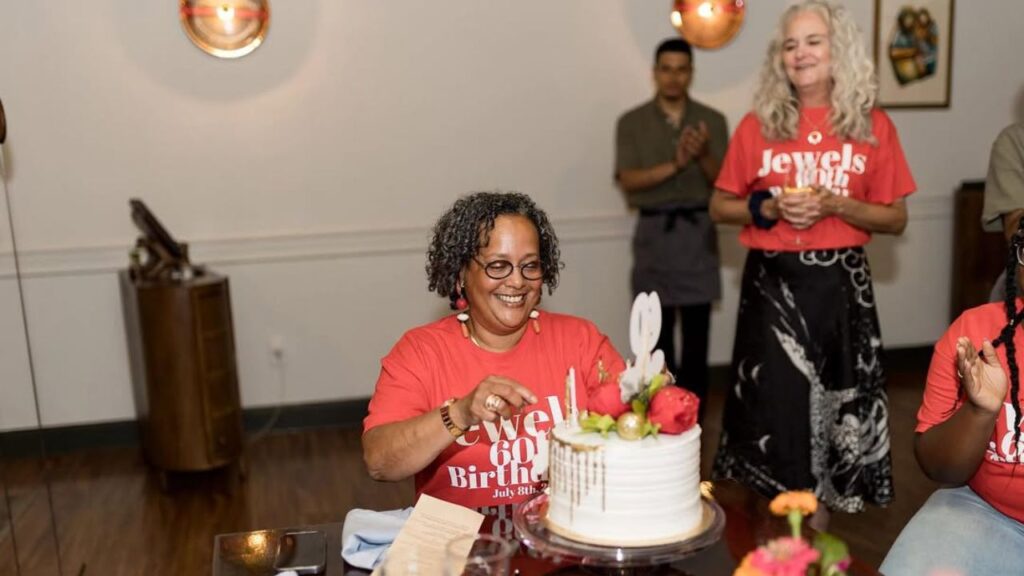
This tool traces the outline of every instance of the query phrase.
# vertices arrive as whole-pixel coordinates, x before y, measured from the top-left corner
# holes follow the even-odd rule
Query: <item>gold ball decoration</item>
[[[261,45],[266,35],[270,19],[269,0],[179,0],[179,13],[182,25],[187,35],[197,47],[210,54],[222,58],[238,58],[251,52]]]
[[[674,0],[671,22],[681,35],[692,45],[700,48],[709,49],[719,48],[731,40],[739,31],[743,24],[746,0]]]
[[[642,438],[645,421],[643,417],[631,411],[627,411],[620,416],[616,422],[616,427],[618,435],[625,440],[633,441]]]

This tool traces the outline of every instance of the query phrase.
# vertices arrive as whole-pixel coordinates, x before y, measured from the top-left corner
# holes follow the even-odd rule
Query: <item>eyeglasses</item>
[[[543,267],[540,261],[533,261],[524,263],[517,266],[506,260],[496,260],[489,263],[484,263],[474,257],[473,260],[482,267],[486,275],[490,278],[496,280],[501,280],[510,276],[515,268],[519,268],[520,272],[524,279],[532,281],[539,280],[543,277]]]

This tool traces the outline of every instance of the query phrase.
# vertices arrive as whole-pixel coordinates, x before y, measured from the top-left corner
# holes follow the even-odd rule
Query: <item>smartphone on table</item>
[[[283,533],[279,539],[278,551],[275,558],[274,569],[280,572],[290,570],[300,574],[322,574],[326,568],[326,538],[324,533],[319,531],[296,531]]]

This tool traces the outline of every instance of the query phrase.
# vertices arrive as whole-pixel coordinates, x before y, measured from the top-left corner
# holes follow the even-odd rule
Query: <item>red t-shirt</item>
[[[950,418],[962,402],[958,401],[958,382],[956,360],[956,340],[966,335],[980,351],[983,340],[996,338],[1006,322],[1004,304],[991,303],[968,310],[955,321],[936,344],[928,374],[922,404],[918,412],[916,432],[921,433]],[[996,509],[1020,522],[1024,522],[1024,469],[1019,460],[1024,444],[1013,447],[1013,434],[1009,427],[1014,421],[1014,411],[1008,391],[1003,410],[999,414],[983,460],[968,484],[973,490]],[[1014,336],[1018,366],[1024,366],[1024,334],[1016,329]],[[1001,346],[996,349],[1001,364],[1008,373],[1005,347]]]
[[[873,203],[887,205],[912,193],[916,187],[893,124],[885,113],[877,109],[872,111],[872,129],[878,145],[841,140],[830,134],[827,128],[828,108],[806,108],[802,116],[797,139],[782,141],[768,141],[762,135],[760,122],[753,113],[748,113],[738,126],[730,143],[715,185],[717,189],[745,198],[755,190],[768,190],[778,196],[789,175],[799,172],[810,173],[817,183],[838,194]],[[861,246],[869,241],[871,233],[852,225],[834,215],[821,220],[809,229],[797,231],[783,219],[768,231],[748,224],[740,233],[740,240],[747,248],[778,251],[793,251]],[[824,137],[816,144],[808,143],[808,134],[817,129]]]
[[[566,315],[541,312],[539,335],[530,325],[515,348],[501,354],[480,349],[464,336],[454,315],[407,332],[382,361],[382,368],[364,425],[364,432],[380,425],[405,420],[436,409],[449,398],[466,396],[488,375],[508,376],[531,390],[539,400],[508,419],[475,425],[444,450],[437,459],[415,476],[416,491],[472,508],[522,502],[542,488],[546,479],[533,474],[533,460],[537,453],[538,438],[564,419],[565,382],[570,366],[576,370],[577,402],[580,412],[586,408],[587,390],[599,384],[599,365],[612,379],[624,369],[624,362],[606,337],[589,321]]]

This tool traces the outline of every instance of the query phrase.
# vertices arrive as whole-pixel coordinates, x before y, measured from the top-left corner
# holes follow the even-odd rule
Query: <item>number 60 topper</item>
[[[665,358],[663,350],[654,350],[660,335],[662,321],[660,299],[656,292],[639,293],[633,303],[630,319],[630,348],[636,360],[626,362],[626,369],[620,377],[620,389],[622,401],[627,403],[636,394],[656,375],[662,372],[665,365]]]

